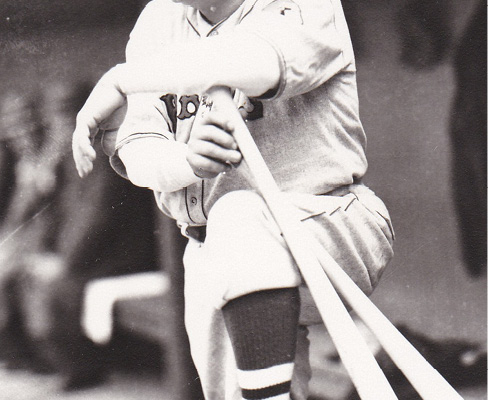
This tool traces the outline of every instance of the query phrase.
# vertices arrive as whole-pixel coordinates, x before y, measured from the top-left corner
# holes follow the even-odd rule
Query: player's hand
[[[214,111],[207,114],[203,119],[199,125],[193,128],[188,145],[187,159],[196,176],[203,178],[213,178],[219,174],[230,170],[234,166],[239,164],[242,159],[242,156],[232,135],[234,128],[231,122],[223,115]]]
[[[72,146],[73,156],[78,173],[80,177],[84,177],[92,171],[96,153],[92,145],[92,141],[95,137],[99,130],[114,113],[126,105],[126,97],[122,92],[118,83],[118,67],[116,66],[110,70],[101,78],[92,91],[85,104],[77,115],[76,124],[72,139]]]
[[[92,145],[92,140],[96,135],[98,131],[98,126],[90,126],[87,122],[77,119],[76,127],[73,133],[72,142],[72,146],[73,156],[76,168],[80,177],[85,177],[93,170],[93,163],[96,158],[96,152]]]

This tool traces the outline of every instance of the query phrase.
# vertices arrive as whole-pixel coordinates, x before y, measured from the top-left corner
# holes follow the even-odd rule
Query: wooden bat
[[[397,398],[335,290],[336,289],[375,335],[380,343],[424,400],[458,400],[462,398],[408,341],[357,286],[328,253],[302,225],[295,209],[285,201],[246,125],[235,106],[228,89],[224,88],[212,88],[208,94],[214,103],[214,107],[232,117],[234,124],[234,137],[259,190],[277,223],[308,287],[326,327],[346,369],[361,398],[366,400],[391,399]]]

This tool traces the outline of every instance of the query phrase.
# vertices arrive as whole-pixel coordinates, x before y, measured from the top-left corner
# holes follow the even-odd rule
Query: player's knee
[[[290,254],[281,236],[280,231],[270,215],[264,202],[258,194],[248,191],[236,191],[225,195],[216,203],[209,214],[205,247],[208,263],[205,270],[206,276],[211,276],[215,286],[215,290],[221,298],[221,302],[256,291],[268,289],[298,286],[301,281]]]

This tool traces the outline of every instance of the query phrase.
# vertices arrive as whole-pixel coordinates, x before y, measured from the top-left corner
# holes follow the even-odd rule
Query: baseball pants
[[[190,342],[192,356],[201,380],[205,398],[209,400],[240,400],[241,396],[236,377],[236,365],[230,341],[224,323],[221,308],[230,300],[255,291],[299,286],[301,294],[301,312],[294,375],[292,382],[292,399],[297,400],[306,400],[308,395],[308,382],[311,376],[308,354],[307,325],[321,323],[321,318],[274,220],[262,198],[256,193],[249,191],[236,191],[227,194],[217,201],[209,213],[205,243],[190,239],[184,255],[185,277],[185,322]],[[283,193],[284,201],[290,201],[299,211],[303,224],[327,250],[363,291],[369,295],[377,284],[384,269],[393,255],[392,245],[394,236],[388,211],[382,201],[364,185],[354,184],[321,196],[293,193]]]

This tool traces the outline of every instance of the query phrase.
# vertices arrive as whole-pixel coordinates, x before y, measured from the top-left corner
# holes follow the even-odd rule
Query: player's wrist
[[[126,76],[127,68],[126,64],[124,63],[122,64],[118,64],[111,68],[103,77],[101,83],[107,88],[115,90],[124,98],[126,94],[123,88],[124,77]]]
[[[85,105],[78,113],[76,117],[76,126],[79,127],[85,126],[89,128],[90,130],[93,129],[97,128],[97,123],[91,112],[87,109],[86,104]]]
[[[95,129],[118,109],[124,105],[126,101],[125,96],[121,90],[118,83],[118,69],[114,67],[105,74],[102,77],[96,85],[77,116],[77,125],[85,124],[91,129]]]

